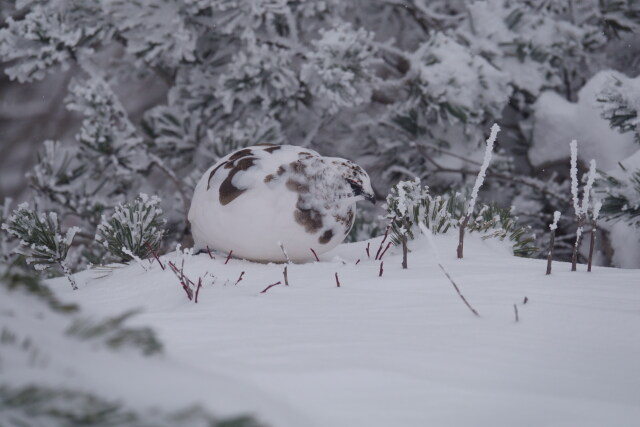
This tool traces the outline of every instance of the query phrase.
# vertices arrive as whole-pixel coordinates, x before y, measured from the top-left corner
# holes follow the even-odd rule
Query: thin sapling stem
[[[273,287],[281,284],[281,281],[279,281],[275,283],[268,286],[259,293],[265,293],[270,289]]]
[[[555,240],[555,234],[557,227],[558,221],[561,215],[560,211],[555,211],[554,214],[552,223],[549,227],[551,231],[550,243],[549,248],[547,259],[547,266],[546,275],[550,275],[552,268],[552,263]]]
[[[494,123],[491,128],[491,132],[489,137],[486,142],[486,147],[484,155],[483,162],[476,178],[469,203],[467,207],[467,213],[460,227],[459,234],[459,241],[457,249],[457,259],[463,259],[464,239],[465,229],[469,222],[474,210],[479,190],[483,184],[492,155],[493,147],[500,129],[498,124]]]

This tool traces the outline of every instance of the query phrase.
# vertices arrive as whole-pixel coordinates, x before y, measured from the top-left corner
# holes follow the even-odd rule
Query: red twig
[[[234,286],[238,284],[243,278],[243,276],[245,272],[243,271],[242,271],[239,277],[235,283]]]
[[[289,286],[288,277],[288,273],[287,266],[285,266],[284,269],[283,273],[285,282],[286,287],[287,286]]]
[[[207,251],[210,258],[211,259],[215,259],[215,258],[212,254],[210,249],[208,245],[207,246]]]
[[[199,292],[202,286],[202,278],[199,278],[198,283],[198,285],[196,289],[195,296],[195,303],[198,303],[198,300]]]
[[[314,256],[316,260],[317,261],[319,262],[320,261],[316,253],[313,248],[310,248],[310,249]]]
[[[273,287],[281,284],[281,281],[279,281],[275,283],[268,286],[263,290],[259,293],[266,293],[269,289]]]
[[[366,251],[367,257],[370,258],[370,242],[367,243]]]
[[[337,287],[340,287],[341,285],[339,279],[337,271],[335,274],[336,283]]]
[[[232,255],[233,251],[234,250],[231,250],[228,255],[224,263],[226,265],[230,259]]]
[[[384,250],[380,255],[379,260],[382,260],[383,257],[391,245],[392,243],[390,240]]]
[[[379,276],[380,278],[383,274],[383,262],[382,260],[380,265],[379,272]]]
[[[385,230],[384,236],[376,253],[375,260],[379,260],[379,257],[382,250],[383,246],[386,241],[391,225],[395,220],[396,217],[394,216],[390,223],[387,226]]]
[[[160,260],[157,253],[156,252],[147,241],[145,244],[147,248],[152,254],[159,264],[162,270],[164,271],[165,269],[165,267]]]
[[[189,285],[193,283],[184,275],[183,270],[178,269],[175,264],[169,261],[168,264],[178,279],[189,300],[193,300],[193,292]]]
[[[360,259],[358,259],[355,264],[356,265],[358,265],[360,263]]]

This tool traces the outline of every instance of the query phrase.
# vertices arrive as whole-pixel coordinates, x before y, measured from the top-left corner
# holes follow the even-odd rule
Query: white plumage
[[[262,262],[286,260],[279,243],[281,243],[292,261],[305,261],[313,258],[312,248],[318,254],[328,251],[342,242],[353,225],[356,201],[366,199],[374,202],[373,191],[367,174],[361,167],[345,159],[323,157],[311,150],[289,145],[259,145],[232,152],[206,171],[196,187],[188,215],[196,251],[208,248],[226,252],[245,259]]]

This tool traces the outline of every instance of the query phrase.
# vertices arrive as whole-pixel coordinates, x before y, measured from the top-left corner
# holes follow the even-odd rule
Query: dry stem
[[[275,283],[268,286],[263,290],[259,293],[266,293],[269,289],[273,287],[281,284],[281,281],[279,281]]]
[[[467,214],[464,219],[464,220],[459,229],[459,242],[457,248],[457,256],[458,260],[463,258],[464,236],[465,230],[467,225],[468,225],[471,215],[472,214]]]
[[[550,243],[547,260],[547,264],[546,275],[550,275],[551,274],[552,266],[553,252],[554,248],[555,236],[555,230],[552,230],[551,233]]]

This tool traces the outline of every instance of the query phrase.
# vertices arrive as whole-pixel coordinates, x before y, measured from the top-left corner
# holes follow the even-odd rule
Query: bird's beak
[[[365,200],[370,202],[375,205],[376,201],[375,195],[374,194],[370,194],[366,193],[364,195]]]

